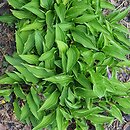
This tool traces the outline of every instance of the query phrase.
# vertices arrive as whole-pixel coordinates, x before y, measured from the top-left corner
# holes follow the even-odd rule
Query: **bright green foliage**
[[[125,37],[129,34],[128,29],[118,22],[128,14],[130,7],[124,11],[114,10],[114,6],[105,0],[8,0],[8,2],[12,7],[12,15],[10,19],[5,16],[0,17],[0,21],[16,21],[16,31],[15,35],[16,41],[16,48],[17,52],[12,56],[5,56],[6,60],[16,69],[12,72],[8,72],[0,78],[0,84],[12,84],[11,88],[0,90],[0,95],[4,96],[9,102],[9,96],[13,91],[16,96],[14,103],[14,110],[18,119],[25,123],[31,123],[33,127],[33,130],[39,130],[46,127],[49,130],[65,130],[73,117],[75,120],[77,130],[87,130],[88,128],[85,120],[90,120],[97,130],[103,129],[103,123],[111,123],[116,118],[120,121],[122,121],[122,116],[121,112],[129,113],[130,105],[130,83],[122,83],[118,81],[115,74],[117,67],[121,67],[125,65],[130,65],[130,61],[126,60],[126,56],[130,50],[130,40]],[[104,7],[115,11],[111,11],[108,15],[104,15],[102,11]],[[110,80],[107,75],[107,68],[111,68],[112,73]],[[18,104],[20,99],[24,103]]]

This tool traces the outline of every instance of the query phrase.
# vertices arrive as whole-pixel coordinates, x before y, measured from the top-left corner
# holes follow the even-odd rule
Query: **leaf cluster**
[[[18,119],[27,124],[32,124],[34,130],[39,130],[43,128],[47,128],[51,130],[65,130],[73,118],[76,123],[76,130],[80,130],[89,129],[85,121],[90,120],[97,130],[103,130],[103,123],[111,123],[116,118],[120,121],[122,121],[122,112],[129,113],[130,105],[130,83],[122,83],[117,80],[116,74],[118,67],[130,64],[126,57],[129,52],[130,42],[125,36],[129,33],[126,27],[119,24],[119,21],[126,16],[130,8],[123,11],[115,10],[113,5],[104,0],[28,0],[8,0],[8,2],[13,8],[11,11],[16,22],[16,26],[15,39],[17,52],[12,56],[5,56],[6,60],[16,69],[12,72],[8,72],[0,78],[0,84],[12,84],[11,89],[0,90],[0,95],[7,96],[13,92],[16,96],[14,103],[14,110]],[[107,15],[103,15],[103,9],[106,8],[112,11]],[[111,71],[111,79],[108,78],[108,67]]]

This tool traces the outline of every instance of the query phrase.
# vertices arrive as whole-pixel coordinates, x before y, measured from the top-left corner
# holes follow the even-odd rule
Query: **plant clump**
[[[15,38],[17,51],[12,57],[6,55],[5,59],[16,69],[12,72],[8,72],[0,78],[0,84],[13,84],[10,88],[0,90],[0,94],[8,100],[11,93],[14,93],[16,98],[13,104],[15,113],[18,119],[22,121],[23,123],[32,124],[34,130],[39,130],[45,128],[49,130],[64,130],[71,125],[68,123],[72,120],[75,130],[82,130],[89,129],[88,121],[95,126],[96,130],[100,130],[104,129],[104,123],[111,123],[116,118],[122,123],[122,113],[129,114],[130,104],[130,83],[121,83],[117,78],[117,73],[118,67],[126,66],[130,64],[130,61],[126,59],[126,55],[129,54],[130,41],[125,36],[130,33],[125,26],[119,24],[119,21],[127,15],[130,8],[123,11],[115,10],[113,5],[104,0],[8,0],[8,2],[13,8],[11,11],[13,15],[11,17],[16,24]],[[111,9],[110,13],[106,15],[103,14],[103,8]],[[108,79],[108,67],[111,71]],[[1,16],[1,20],[5,20],[5,16]]]

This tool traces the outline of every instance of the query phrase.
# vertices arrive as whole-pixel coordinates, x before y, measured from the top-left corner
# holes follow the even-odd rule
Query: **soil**
[[[4,74],[6,71],[10,71],[13,70],[13,67],[11,66],[5,61],[4,56],[5,55],[12,55],[15,50],[15,43],[14,32],[15,28],[14,25],[10,25],[2,23],[0,23],[0,75]],[[31,130],[31,127],[23,124],[17,120],[14,114],[13,115],[13,110],[12,103],[6,103],[2,97],[0,97],[0,130]],[[124,115],[122,124],[117,120],[114,121],[111,126],[106,126],[105,130],[130,130],[130,116],[128,115]],[[128,67],[126,68],[121,68],[119,72],[118,73],[118,79],[122,82],[129,82],[130,80],[130,68]],[[130,4],[130,0],[108,0],[117,8],[121,8],[119,9],[123,10],[129,6]],[[0,15],[4,14],[5,12],[9,13],[10,11],[10,6],[8,5],[6,0],[0,0]],[[129,30],[130,28],[130,12],[127,17],[120,22],[125,25]],[[68,130],[74,130],[75,128],[75,123],[73,122],[68,126]],[[90,130],[95,130],[94,126],[91,125],[89,122]],[[130,57],[128,54],[127,58],[130,59]],[[130,38],[130,36],[127,37]],[[1,86],[0,86],[1,88],[3,87]]]

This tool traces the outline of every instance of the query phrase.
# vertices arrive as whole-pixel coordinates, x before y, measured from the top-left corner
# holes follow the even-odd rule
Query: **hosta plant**
[[[24,123],[32,124],[34,130],[41,130],[45,128],[49,130],[66,130],[72,121],[76,126],[76,130],[85,130],[89,129],[87,122],[90,121],[95,126],[96,130],[104,130],[104,124],[109,124],[116,118],[122,123],[122,113],[130,114],[130,83],[122,83],[117,80],[117,72],[119,67],[128,66],[130,65],[130,61],[126,60],[126,55],[129,54],[130,48],[130,41],[126,37],[129,33],[126,27],[120,24],[119,21],[126,16],[130,8],[122,11],[114,9],[114,6],[107,1],[103,0],[8,0],[8,2],[12,7],[11,12],[15,21],[16,29],[15,34],[16,48],[17,52],[14,53],[13,56],[5,56],[5,59],[15,68],[13,72],[6,72],[6,74],[1,77],[0,84],[11,84],[11,87],[0,90],[0,94],[9,100],[9,96],[11,93],[15,95],[15,99],[13,104],[15,113],[18,119]],[[102,10],[109,9],[110,14],[104,14]],[[5,19],[5,16],[1,16],[0,20]]]

